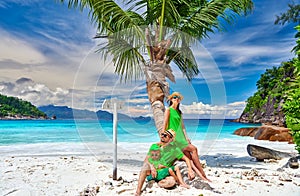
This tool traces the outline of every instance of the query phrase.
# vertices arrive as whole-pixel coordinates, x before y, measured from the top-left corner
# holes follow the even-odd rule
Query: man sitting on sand
[[[148,156],[150,156],[148,160],[150,167],[154,167],[154,168],[157,172],[156,177],[153,177],[149,170],[149,172],[147,179],[149,181],[154,180],[158,182],[170,175],[174,177],[175,181],[182,186],[186,188],[190,188],[183,180],[180,171],[179,166],[174,166],[168,167],[164,165],[163,164],[164,160],[162,159],[161,158],[161,149],[159,145],[157,144],[152,144],[149,151]]]
[[[159,146],[161,150],[161,154],[160,163],[166,167],[171,167],[176,160],[183,160],[185,161],[188,168],[188,174],[190,179],[192,179],[195,177],[193,172],[192,169],[190,159],[186,157],[180,149],[175,146],[172,142],[175,137],[175,132],[172,130],[168,130],[160,134],[160,140],[161,140],[158,144],[157,142],[158,148]],[[151,174],[151,178],[156,178],[158,175],[156,168],[151,164],[149,162],[149,154],[148,154],[145,159],[144,164],[140,173],[136,193],[135,195],[138,196],[141,194],[142,187],[147,176]],[[158,182],[161,187],[166,187],[162,185],[164,185],[168,184],[168,180],[164,179]],[[179,168],[178,171],[180,173]],[[151,179],[150,176],[149,179]]]

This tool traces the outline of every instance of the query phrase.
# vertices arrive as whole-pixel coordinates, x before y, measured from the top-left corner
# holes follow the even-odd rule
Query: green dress
[[[170,110],[170,114],[168,126],[168,129],[171,129],[175,131],[176,133],[176,137],[174,142],[181,150],[188,146],[188,142],[186,139],[183,131],[182,128],[181,114],[175,109],[171,107],[168,109]]]

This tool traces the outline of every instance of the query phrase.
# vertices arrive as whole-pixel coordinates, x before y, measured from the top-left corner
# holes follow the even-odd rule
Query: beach
[[[120,142],[118,145],[117,180],[112,179],[113,168],[112,159],[112,143],[84,143],[34,144],[7,146],[0,146],[0,150],[4,154],[0,159],[1,182],[0,195],[78,195],[83,194],[84,190],[95,190],[96,195],[134,195],[136,190],[138,177],[144,158],[151,143],[132,143]],[[157,182],[151,185],[146,183],[144,185],[142,195],[247,195],[299,195],[300,191],[300,174],[299,169],[294,169],[284,166],[289,159],[284,159],[277,161],[273,160],[261,162],[257,162],[254,158],[249,156],[246,150],[247,144],[254,144],[290,153],[297,153],[294,149],[294,145],[283,142],[277,142],[261,141],[248,137],[242,137],[238,140],[223,139],[208,141],[192,141],[198,147],[201,161],[206,166],[204,170],[206,174],[212,181],[209,185],[212,189],[210,190],[198,189],[192,186],[189,190],[178,186],[170,190],[165,189],[158,187]]]

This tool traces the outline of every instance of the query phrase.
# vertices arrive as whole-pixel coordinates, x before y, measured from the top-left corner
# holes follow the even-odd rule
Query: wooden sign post
[[[115,98],[107,100],[105,99],[102,105],[102,109],[106,109],[110,110],[113,109],[113,147],[113,180],[117,180],[117,119],[118,121],[117,114],[117,110],[119,109],[123,109],[124,105],[124,102],[120,101]]]

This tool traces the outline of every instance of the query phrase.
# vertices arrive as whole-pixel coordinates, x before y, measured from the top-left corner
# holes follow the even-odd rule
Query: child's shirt
[[[148,160],[150,164],[152,164],[157,171],[160,164],[161,164],[160,159],[156,160],[154,160],[150,157]]]

